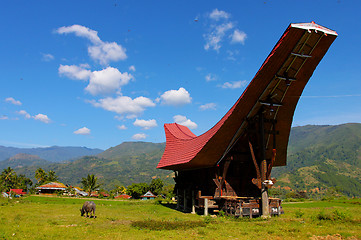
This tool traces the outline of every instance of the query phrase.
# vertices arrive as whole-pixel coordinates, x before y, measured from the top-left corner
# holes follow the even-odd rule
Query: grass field
[[[30,196],[20,199],[8,199],[0,198],[0,239],[254,239],[361,239],[361,199],[340,199],[329,201],[324,201],[293,203],[283,203],[284,215],[265,220],[258,218],[253,219],[222,216],[212,217],[179,212],[169,207],[157,204],[153,201],[129,200],[93,200],[97,206],[96,212],[97,218],[90,218],[80,217],[80,208],[86,199],[66,198],[51,196]]]

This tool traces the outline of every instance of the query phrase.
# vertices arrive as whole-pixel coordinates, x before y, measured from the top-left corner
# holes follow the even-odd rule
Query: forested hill
[[[333,187],[350,196],[361,196],[361,124],[343,124],[334,126],[305,126],[292,128],[290,137],[287,166],[274,168],[271,175],[278,180],[275,187],[285,187],[300,191],[305,190],[320,190]],[[156,177],[162,178],[167,183],[173,183],[173,171],[155,169],[165,149],[165,143],[133,142],[124,142],[97,155],[84,157],[71,162],[63,163],[55,163],[44,165],[32,165],[21,164],[19,156],[14,170],[19,174],[25,174],[33,179],[36,169],[41,166],[45,171],[53,170],[59,176],[59,180],[66,184],[70,184],[80,186],[81,179],[89,174],[95,174],[98,178],[104,189],[111,189],[117,185],[127,186],[132,183],[149,182]]]
[[[83,147],[66,147],[54,146],[50,147],[32,148],[22,148],[8,147],[0,146],[0,161],[2,161],[12,157],[19,153],[23,154],[36,155],[40,158],[52,162],[60,162],[69,160],[73,160],[80,157],[84,156],[95,155],[104,151],[100,149],[94,149]]]
[[[127,186],[133,183],[149,182],[154,178],[162,178],[168,184],[173,184],[173,173],[170,171],[155,169],[164,151],[165,143],[133,142],[125,142],[117,146],[110,148],[97,156],[86,156],[71,162],[59,164],[54,164],[43,166],[43,169],[47,171],[52,170],[58,175],[61,182],[77,186],[81,186],[80,181],[89,174],[95,174],[101,184],[102,188],[109,190],[115,188],[116,185],[122,185]],[[29,177],[33,177],[36,170],[36,166],[17,168],[14,170],[18,173],[25,174]]]
[[[326,126],[320,126],[310,125],[292,128],[289,142],[287,166],[283,167],[274,168],[272,175],[278,179],[277,185],[284,187],[286,186],[298,190],[315,190],[333,187],[337,190],[350,196],[361,196],[361,124],[355,123]]]

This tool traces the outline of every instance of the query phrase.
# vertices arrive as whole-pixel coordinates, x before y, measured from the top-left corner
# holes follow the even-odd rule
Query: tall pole
[[[263,108],[260,109],[259,118],[259,126],[260,136],[260,140],[261,160],[262,158],[261,165],[261,179],[262,185],[261,189],[262,209],[262,217],[266,218],[270,216],[269,207],[269,203],[268,192],[267,188],[264,183],[266,179],[267,168],[265,142],[264,125],[264,121]]]

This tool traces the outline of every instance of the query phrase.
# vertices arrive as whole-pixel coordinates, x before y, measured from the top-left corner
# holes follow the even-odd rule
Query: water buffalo
[[[87,218],[88,217],[88,213],[90,217],[94,217],[94,218],[96,217],[95,214],[96,205],[95,204],[93,201],[87,201],[82,205],[84,206],[80,209],[81,215],[82,216],[84,216],[85,213]]]

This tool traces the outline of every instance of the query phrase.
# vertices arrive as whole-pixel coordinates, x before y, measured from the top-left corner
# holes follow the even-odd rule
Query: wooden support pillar
[[[176,192],[177,196],[177,204],[176,209],[179,210],[180,208],[180,201],[179,190],[178,187]]]
[[[191,213],[194,214],[196,213],[195,207],[196,209],[195,204],[195,194],[193,190],[192,193],[192,209]]]
[[[204,216],[208,216],[208,198],[204,198]]]
[[[260,140],[261,160],[262,158],[261,165],[261,180],[262,186],[261,190],[262,206],[262,217],[266,218],[270,217],[269,206],[268,190],[266,186],[265,185],[266,176],[267,172],[266,151],[265,141],[264,126],[264,121],[263,108],[261,108],[259,115],[259,122]]]
[[[187,199],[186,192],[187,194],[186,189],[184,189],[184,193],[183,200],[184,198],[183,205],[183,211],[186,212],[187,204]]]

